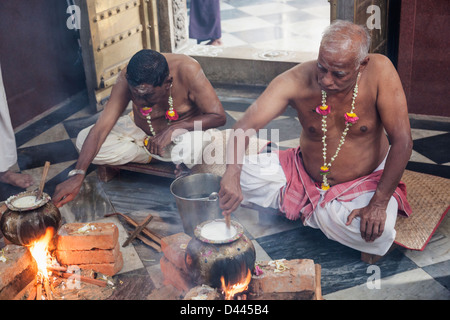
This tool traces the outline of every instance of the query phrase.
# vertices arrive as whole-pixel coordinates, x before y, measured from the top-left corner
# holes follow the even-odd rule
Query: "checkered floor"
[[[252,210],[240,208],[233,214],[233,218],[240,222],[255,245],[258,260],[309,258],[322,265],[322,291],[326,299],[450,299],[450,220],[445,218],[424,251],[418,252],[402,249],[396,250],[377,263],[381,278],[381,289],[369,289],[366,283],[371,274],[366,263],[360,262],[360,253],[327,239],[320,231],[305,227],[298,222],[288,221],[281,217],[261,214]],[[107,183],[98,182],[94,166],[91,166],[83,188],[77,199],[61,208],[64,222],[84,222],[104,220],[104,214],[115,212],[125,213],[140,222],[150,211],[156,216],[148,227],[157,233],[164,236],[183,231],[175,202],[169,190],[171,179],[144,175],[131,172],[121,172],[120,176]],[[85,107],[89,102],[83,92],[71,102],[16,133],[18,152],[18,162],[16,170],[32,174],[39,181],[45,161],[50,161],[51,165],[45,190],[51,196],[56,185],[65,179],[68,172],[74,167],[78,154],[74,146],[74,140],[79,130],[94,122],[98,116],[89,114]],[[412,117],[411,122],[413,129],[414,151],[407,168],[413,170],[450,178],[450,120],[437,121]],[[132,246],[122,248],[126,265],[116,277],[125,283],[148,284],[140,290],[132,290],[128,287],[117,291],[113,299],[144,299],[153,291],[162,286],[162,277],[159,266],[161,255],[135,239]],[[260,92],[239,95],[238,91],[216,88],[227,113],[227,128],[231,127]],[[301,128],[295,115],[290,109],[267,127],[280,129],[280,147],[285,148],[295,146]],[[0,184],[0,201],[23,190]],[[129,225],[115,216],[106,220],[115,222],[124,236]]]
[[[367,264],[360,260],[360,253],[327,239],[320,231],[302,226],[300,222],[292,222],[278,216],[261,214],[253,210],[240,208],[233,214],[233,218],[242,224],[257,250],[257,260],[278,259],[311,259],[322,265],[322,292],[325,299],[450,299],[450,220],[446,216],[423,252],[401,249],[397,249],[377,263],[381,277],[380,288],[370,289],[366,282],[373,273]],[[250,46],[256,48],[315,52],[318,48],[321,31],[329,22],[329,5],[327,0],[221,0],[221,16],[224,47]],[[95,166],[91,164],[84,186],[76,199],[60,209],[64,222],[112,221],[118,225],[122,243],[130,227],[118,217],[103,218],[106,213],[119,212],[129,215],[137,221],[141,221],[150,212],[155,216],[148,228],[162,236],[166,236],[183,231],[175,201],[169,190],[172,179],[145,175],[125,171],[108,183],[99,182],[96,176]],[[78,153],[74,146],[74,140],[80,130],[95,122],[97,115],[89,114],[87,95],[83,92],[61,107],[17,132],[18,162],[14,169],[31,175],[39,181],[45,161],[50,161],[51,165],[44,191],[52,195],[57,184],[65,180],[69,171],[74,168]],[[450,179],[450,119],[411,116],[412,133],[414,141],[414,150],[406,169],[439,176]],[[111,299],[146,299],[148,295],[164,286],[159,264],[162,255],[136,239],[132,245],[121,249],[124,256],[125,266],[116,277],[125,284],[117,289]],[[240,88],[216,88],[227,114],[227,124],[222,128],[230,128],[260,93]],[[294,111],[289,109],[284,114],[270,123],[266,129],[279,129],[279,148],[297,147],[301,127]],[[0,183],[0,202],[24,190]],[[0,239],[0,248],[4,245]]]
[[[281,50],[307,52],[314,52],[318,50],[322,31],[330,22],[330,6],[327,0],[221,0],[221,22],[223,47],[249,46],[257,49],[272,50]],[[196,44],[195,40],[191,39],[191,44]]]

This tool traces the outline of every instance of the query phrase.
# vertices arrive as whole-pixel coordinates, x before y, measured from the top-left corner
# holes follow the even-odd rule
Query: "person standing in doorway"
[[[221,0],[191,0],[190,5],[189,37],[193,39],[197,39],[197,45],[204,41],[209,41],[206,45],[213,45],[218,46],[222,45],[221,34],[220,2]]]

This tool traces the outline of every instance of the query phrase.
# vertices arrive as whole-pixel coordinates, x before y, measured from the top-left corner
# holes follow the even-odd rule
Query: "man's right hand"
[[[56,207],[58,208],[71,201],[77,196],[82,185],[84,179],[84,175],[76,175],[72,177],[61,183],[56,186],[54,194],[52,200]]]
[[[223,176],[221,180],[220,186],[221,186],[219,193],[219,205],[222,210],[223,215],[228,215],[235,211],[239,206],[243,199],[242,191],[240,184],[240,169],[227,169]]]

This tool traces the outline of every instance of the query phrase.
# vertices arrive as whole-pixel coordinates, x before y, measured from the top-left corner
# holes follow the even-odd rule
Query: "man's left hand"
[[[379,207],[368,205],[368,206],[358,209],[353,210],[347,219],[346,225],[350,225],[353,219],[360,216],[360,223],[361,237],[368,242],[372,242],[376,239],[381,236],[384,230],[385,223],[387,215],[385,209]]]
[[[148,137],[148,140],[146,148],[152,154],[158,155],[161,156],[165,156],[165,147],[171,143],[172,134],[172,130],[166,129],[160,132],[155,136]]]

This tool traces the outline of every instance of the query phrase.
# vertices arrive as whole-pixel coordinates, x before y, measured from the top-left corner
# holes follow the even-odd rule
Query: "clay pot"
[[[207,221],[197,226],[194,232],[195,237],[191,239],[187,246],[185,258],[186,265],[193,280],[199,285],[205,284],[215,288],[221,288],[221,277],[224,277],[225,284],[240,282],[247,274],[249,270],[253,271],[256,258],[256,253],[253,244],[249,238],[244,235],[243,228],[240,224],[235,221],[231,221],[231,226],[235,228],[236,232],[232,237],[221,240],[212,240],[202,236],[202,229],[209,224],[213,222],[221,222],[226,223],[219,219]]]
[[[5,238],[14,244],[26,246],[30,244],[34,241],[45,235],[46,229],[50,227],[54,228],[55,234],[60,227],[61,219],[61,215],[59,209],[50,201],[50,197],[45,193],[43,193],[42,199],[36,203],[33,201],[23,201],[29,200],[35,195],[35,191],[27,191],[8,198],[5,203],[8,209],[3,214],[0,220],[0,228]]]

